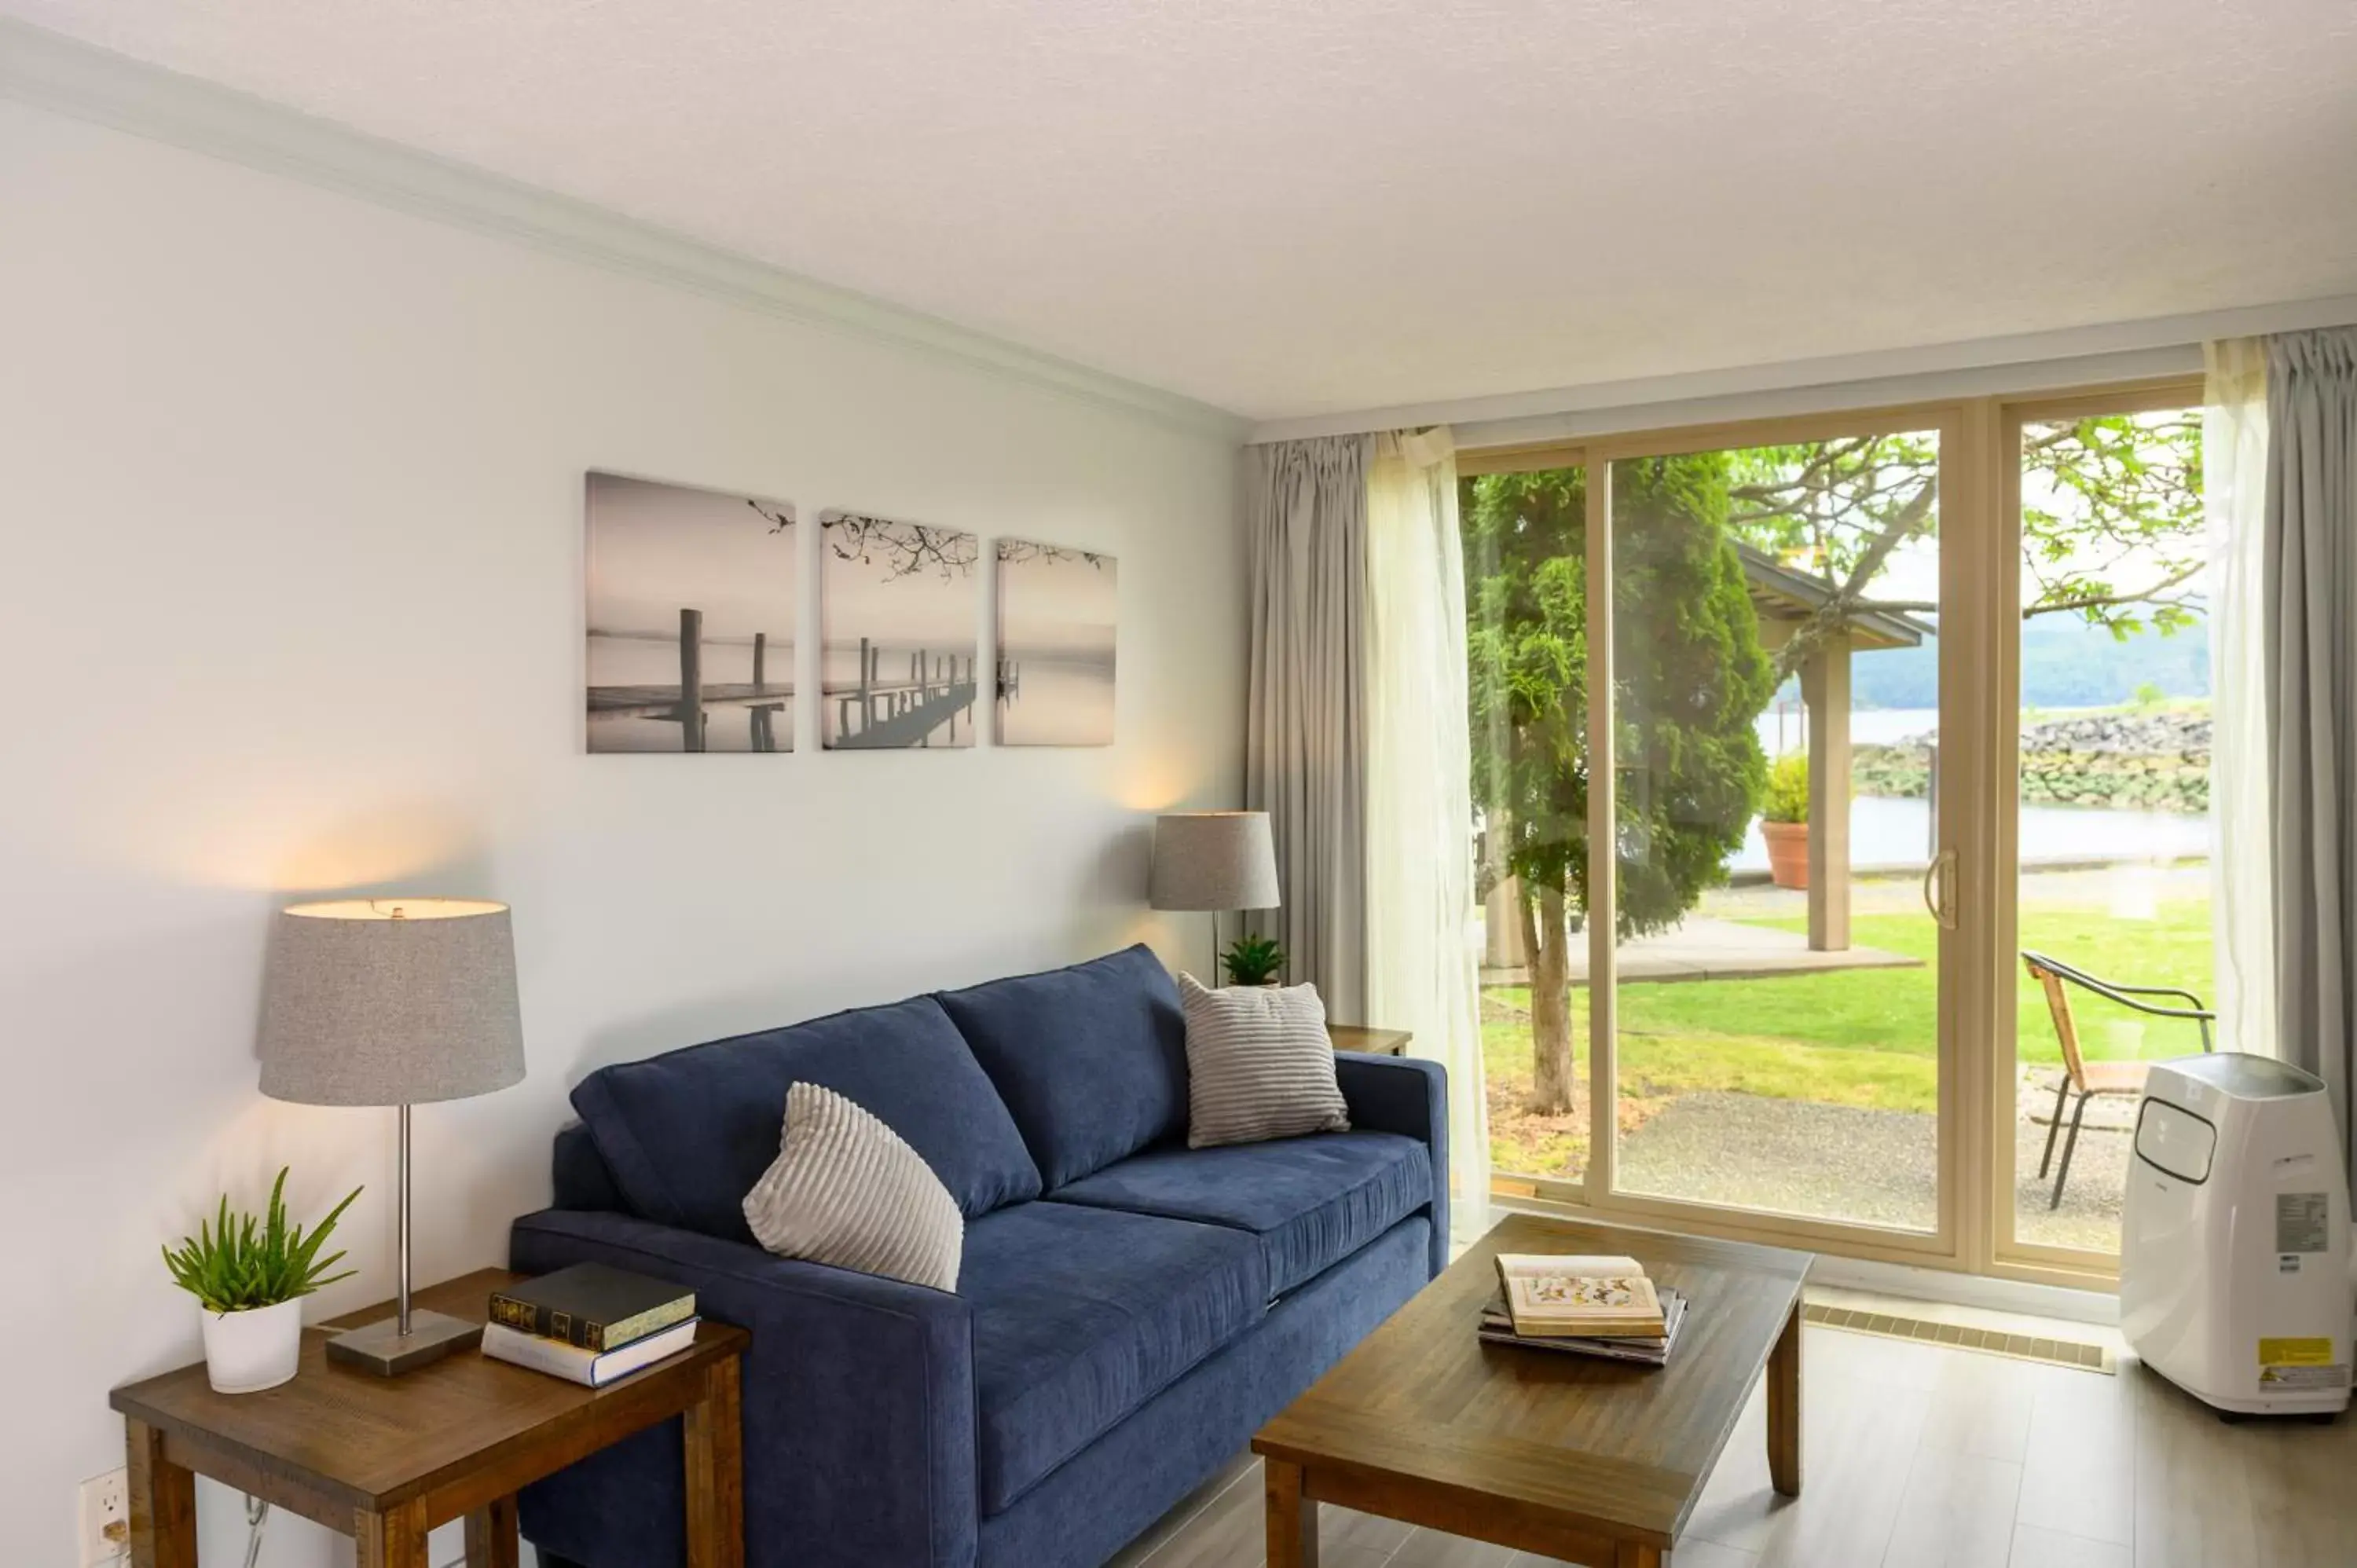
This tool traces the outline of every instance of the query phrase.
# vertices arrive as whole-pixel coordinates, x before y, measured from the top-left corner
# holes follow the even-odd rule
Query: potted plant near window
[[[1771,881],[1779,887],[1804,890],[1808,885],[1808,850],[1810,800],[1808,758],[1804,753],[1793,752],[1778,758],[1770,768],[1762,813],[1761,830],[1766,843]]]
[[[339,1218],[362,1189],[355,1187],[311,1231],[289,1223],[282,1195],[288,1171],[283,1167],[274,1182],[265,1216],[232,1212],[225,1194],[213,1222],[200,1222],[199,1233],[162,1252],[174,1282],[199,1301],[209,1381],[217,1392],[243,1393],[274,1387],[294,1378],[300,1359],[300,1298],[354,1272],[327,1273],[345,1254],[317,1255]]]
[[[1263,937],[1242,937],[1231,945],[1222,956],[1222,964],[1231,984],[1240,986],[1272,986],[1279,984],[1286,960],[1284,950],[1275,940]]]

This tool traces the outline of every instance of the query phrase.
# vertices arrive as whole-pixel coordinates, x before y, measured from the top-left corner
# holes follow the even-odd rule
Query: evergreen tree
[[[1775,684],[1728,530],[1728,459],[1723,453],[1626,461],[1615,466],[1616,562],[1619,934],[1627,938],[1671,926],[1723,875],[1723,862],[1740,843],[1766,785],[1766,763],[1752,725]],[[1588,907],[1586,473],[1569,469],[1465,480],[1462,511],[1467,559],[1473,793],[1485,827],[1484,889],[1512,876],[1532,983],[1534,1078],[1532,1109],[1544,1114],[1569,1112],[1577,1101],[1571,1046],[1569,944]]]

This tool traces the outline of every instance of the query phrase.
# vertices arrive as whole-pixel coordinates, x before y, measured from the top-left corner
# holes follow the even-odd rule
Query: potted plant
[[[199,1301],[209,1381],[219,1393],[242,1393],[274,1387],[295,1377],[300,1357],[300,1298],[354,1272],[327,1273],[345,1254],[317,1255],[339,1218],[362,1189],[356,1187],[311,1231],[289,1223],[282,1195],[288,1169],[282,1167],[273,1187],[265,1216],[232,1212],[226,1194],[221,1197],[216,1219],[162,1254],[175,1283]]]
[[[1282,947],[1274,939],[1249,936],[1240,938],[1224,951],[1220,960],[1231,984],[1241,986],[1273,986],[1278,983],[1286,959]]]
[[[1778,758],[1770,767],[1762,813],[1761,830],[1766,843],[1771,881],[1776,886],[1804,890],[1808,885],[1808,850],[1810,796],[1808,759],[1804,753],[1793,752]]]

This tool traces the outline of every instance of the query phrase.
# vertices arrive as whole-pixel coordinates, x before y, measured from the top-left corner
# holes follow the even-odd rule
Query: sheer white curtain
[[[1414,1054],[1442,1062],[1448,1074],[1452,1229],[1466,1236],[1487,1229],[1489,1142],[1480,1034],[1469,746],[1465,591],[1453,445],[1447,428],[1378,435],[1368,480],[1367,1016],[1370,1024],[1414,1030]]]
[[[2210,574],[2213,729],[2210,779],[2213,836],[2211,877],[2218,1048],[2277,1056],[2271,829],[2264,630],[2263,573],[2268,440],[2266,345],[2261,339],[2237,339],[2207,344],[2203,444],[2204,498]]]

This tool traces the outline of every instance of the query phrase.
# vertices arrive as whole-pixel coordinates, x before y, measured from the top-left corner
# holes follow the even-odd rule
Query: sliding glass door
[[[1743,445],[1594,443],[1576,464],[1534,460],[1464,481],[1474,763],[1485,916],[1483,1011],[1493,1165],[1504,1194],[1664,1215],[1720,1212],[1739,1227],[1850,1229],[1904,1251],[1945,1245],[1942,928],[1923,898],[1939,848],[1943,429],[1926,419],[1780,427]]]
[[[2204,1049],[2215,1039],[2214,835],[2210,768],[2212,723],[2211,570],[2201,494],[2202,411],[2184,386],[2018,407],[2007,423],[2008,446],[2018,467],[2006,514],[2014,546],[2008,641],[2015,698],[2005,715],[2013,762],[2004,805],[2011,887],[2008,1046],[1992,1105],[2001,1196],[2000,1254],[2101,1268],[2115,1257],[2136,1101],[2150,1060]]]
[[[1941,529],[1939,429],[1900,428],[1615,460],[1611,486],[1612,732],[1618,853],[1611,994],[1617,1193],[1922,1234],[1941,1228],[1940,928],[1921,893],[1939,840]]]
[[[2093,1283],[2114,1269],[2131,1115],[2147,1062],[2213,1043],[2219,918],[2210,762],[2210,625],[2198,385],[2177,380],[2035,400],[1985,398],[1900,410],[1590,438],[1564,446],[1470,456],[1463,483],[1474,779],[1484,925],[1482,1012],[1493,1171],[1501,1196],[1634,1220],[2063,1283]]]

